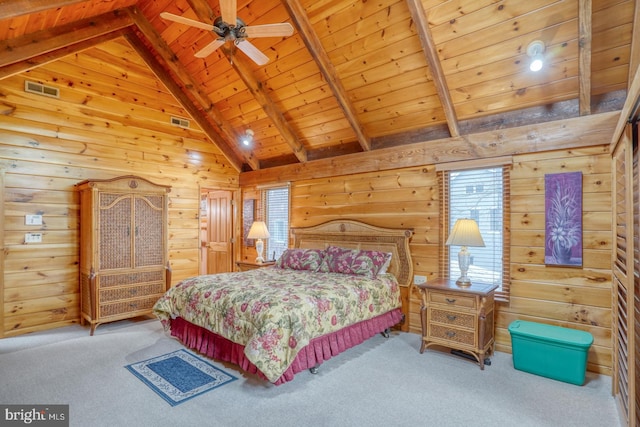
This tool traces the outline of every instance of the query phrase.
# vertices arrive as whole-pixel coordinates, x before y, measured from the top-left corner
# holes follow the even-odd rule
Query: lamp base
[[[256,245],[257,257],[255,261],[256,263],[261,264],[265,261],[263,257],[264,243],[262,239],[258,238],[256,242]]]
[[[466,276],[462,276],[456,281],[456,285],[457,285],[460,287],[469,287],[471,284],[470,278]]]

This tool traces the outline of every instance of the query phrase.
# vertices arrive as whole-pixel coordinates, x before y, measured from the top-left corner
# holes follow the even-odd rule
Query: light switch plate
[[[26,215],[25,218],[25,225],[42,225],[42,215]]]
[[[25,243],[41,243],[42,241],[42,233],[26,233],[25,236]]]

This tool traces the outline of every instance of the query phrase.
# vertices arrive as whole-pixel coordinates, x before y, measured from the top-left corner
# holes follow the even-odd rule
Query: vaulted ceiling
[[[210,139],[239,171],[257,170],[405,144],[467,135],[485,131],[621,109],[630,79],[639,63],[638,1],[628,0],[263,0],[0,0],[0,79],[122,37],[138,53]],[[260,66],[246,55],[247,47],[228,40],[202,58],[199,52],[220,37],[213,29],[214,19],[221,15],[220,2],[227,16],[231,7],[249,28],[272,23],[290,23],[294,29],[292,36],[248,37],[248,43],[267,56],[268,62]],[[543,41],[545,65],[537,74],[529,70],[528,46],[535,40]],[[249,148],[239,142],[248,129],[255,134]],[[211,30],[190,25],[194,20],[208,24]],[[170,20],[160,16],[163,11],[175,16]]]

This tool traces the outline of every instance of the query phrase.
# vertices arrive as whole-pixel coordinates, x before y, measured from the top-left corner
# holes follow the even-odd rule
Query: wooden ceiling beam
[[[244,82],[248,89],[278,130],[280,134],[285,141],[291,148],[298,161],[303,162],[307,162],[307,151],[296,135],[290,124],[286,120],[282,112],[273,101],[269,95],[263,90],[263,83],[257,79],[244,59],[235,55],[233,50],[223,45],[221,50],[229,60],[232,66],[239,76]],[[211,20],[214,14],[213,10],[206,1],[200,0],[188,0],[189,4],[196,14],[198,18],[205,22]]]
[[[298,0],[282,0],[282,1],[308,50],[319,68],[322,75],[332,91],[344,113],[347,120],[352,128],[361,147],[365,151],[371,151],[371,142],[357,117],[356,111],[349,99],[345,89],[342,84],[333,65],[312,26],[304,9]]]
[[[592,46],[592,0],[579,0],[578,4],[579,38],[579,95],[580,115],[587,115],[591,114],[591,68]]]
[[[46,10],[53,9],[58,9],[66,6],[70,6],[87,0],[61,0],[57,1],[51,0],[13,0],[11,1],[0,1],[0,16],[3,19],[13,18]]]
[[[499,157],[513,155],[558,150],[570,150],[578,147],[603,146],[603,152],[609,150],[607,143],[615,128],[619,113],[615,111],[563,120],[456,137],[452,137],[375,150],[365,153],[349,154],[335,158],[310,161],[304,164],[282,166],[240,174],[239,185],[243,187],[302,180],[327,178],[345,174],[356,174],[411,167],[423,167],[440,163]]]
[[[159,68],[153,72],[161,73],[159,78],[167,84],[176,83],[181,88],[180,93],[174,94],[197,122],[202,124],[209,121],[197,116],[202,115],[201,110],[214,120],[216,125],[229,141],[237,141],[238,137],[232,128],[215,107],[207,95],[203,93],[198,84],[194,81],[167,44],[143,15],[137,7],[128,8],[130,14],[138,29],[161,58],[169,70],[174,74],[177,81],[164,70]],[[218,133],[209,128],[207,135],[218,147],[236,170],[241,171],[242,167],[239,157],[230,147],[229,143]],[[245,159],[254,170],[258,168],[257,160]],[[180,95],[183,91],[195,100],[195,104],[186,96]],[[194,105],[201,107],[193,109]]]
[[[0,80],[20,73],[25,72],[55,61],[69,55],[77,53],[92,47],[98,44],[104,43],[124,35],[128,31],[125,29],[120,29],[106,34],[66,46],[59,49],[29,58],[0,68]]]
[[[424,54],[435,85],[436,91],[442,105],[449,130],[452,137],[456,137],[460,135],[459,123],[446,81],[446,77],[443,71],[431,33],[429,28],[425,10],[422,4],[421,0],[407,0],[407,4],[418,33]]]
[[[101,15],[76,21],[56,27],[27,34],[17,38],[0,41],[0,67],[2,67],[19,62],[87,40],[107,34],[117,30],[131,26],[133,22],[126,9],[118,9]]]

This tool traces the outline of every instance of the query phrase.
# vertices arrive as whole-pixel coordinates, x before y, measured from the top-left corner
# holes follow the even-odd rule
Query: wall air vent
[[[190,126],[190,121],[186,119],[175,117],[171,117],[171,123],[172,125],[184,128],[189,128]]]
[[[36,94],[50,97],[59,98],[59,89],[55,87],[49,86],[34,82],[30,81],[25,81],[25,91]]]

